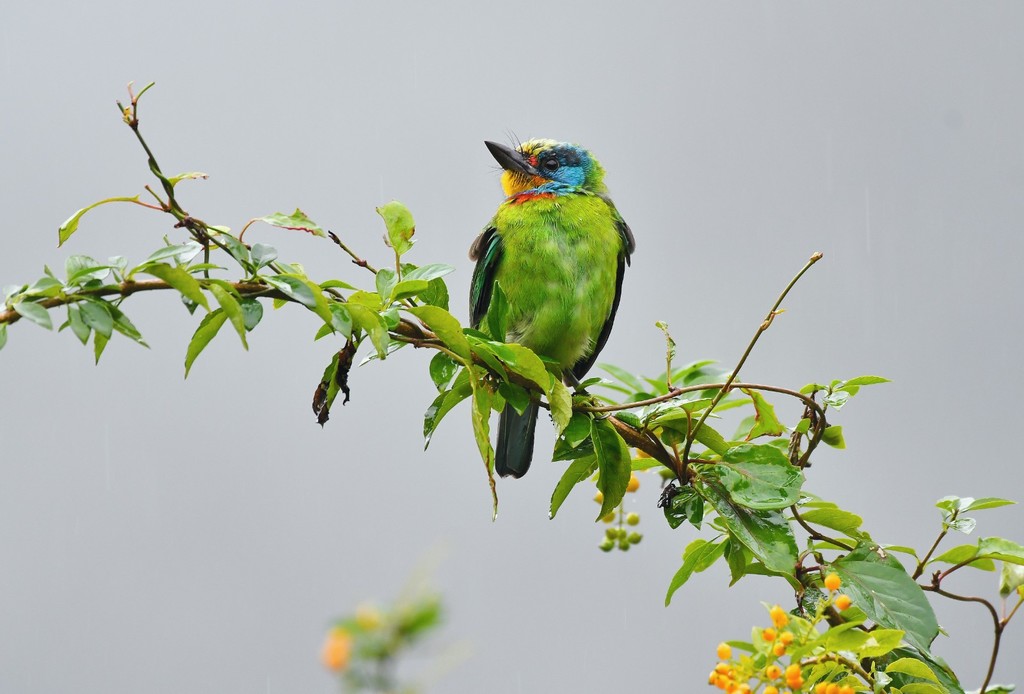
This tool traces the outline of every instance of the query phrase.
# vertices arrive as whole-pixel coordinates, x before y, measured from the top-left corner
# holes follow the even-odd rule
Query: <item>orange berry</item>
[[[826,588],[830,591],[834,591],[838,590],[841,584],[841,580],[839,576],[835,573],[829,573],[824,580],[824,584]]]
[[[770,642],[774,641],[776,639],[777,633],[775,629],[767,628],[762,631],[762,637],[765,641]]]
[[[801,671],[800,664],[794,663],[787,666],[785,670],[785,674],[787,679],[800,675]]]
[[[749,684],[745,683],[741,683],[736,690],[737,694],[749,694],[750,690]]]
[[[838,694],[839,690],[839,685],[836,683],[830,683],[826,688],[826,694]]]
[[[715,667],[715,672],[719,674],[727,674],[730,668],[728,664],[723,662],[719,662]]]
[[[777,604],[770,609],[770,615],[775,627],[781,628],[788,624],[789,618],[788,614]]]
[[[715,686],[720,689],[725,690],[728,684],[731,683],[731,679],[724,675],[719,675],[716,679]]]
[[[727,643],[723,642],[717,645],[717,655],[720,660],[726,660],[732,657],[732,651],[730,646]]]
[[[717,674],[714,670],[709,674],[708,683],[712,685],[716,682],[717,678]]]
[[[814,690],[814,694],[826,694],[828,683],[824,682],[820,682],[815,686]]]
[[[778,665],[771,665],[765,668],[765,676],[770,680],[774,680],[780,678],[782,672]]]
[[[804,679],[799,676],[793,679],[787,679],[786,684],[790,687],[794,689],[800,689],[804,683]]]
[[[763,694],[779,694],[779,691],[777,687],[770,685],[763,690]]]
[[[351,655],[353,643],[353,638],[345,629],[336,628],[329,631],[321,652],[321,661],[327,669],[337,672],[343,671],[348,665]]]
[[[839,694],[855,694],[855,691],[853,687],[848,685],[844,685],[839,688]]]
[[[640,485],[640,482],[638,478],[635,474],[631,473],[630,479],[627,486],[627,492],[636,492]]]
[[[792,633],[787,631],[782,633],[779,637],[779,641],[783,644],[788,646],[791,642],[792,643],[795,637]]]
[[[785,654],[786,650],[785,644],[780,641],[774,644],[772,649],[772,653],[776,656],[781,656]]]
[[[841,611],[844,611],[850,607],[852,603],[852,601],[850,597],[844,594],[839,594],[835,599],[834,603],[837,609]]]

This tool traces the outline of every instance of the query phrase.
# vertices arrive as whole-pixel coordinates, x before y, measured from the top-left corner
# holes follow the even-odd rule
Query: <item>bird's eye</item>
[[[542,162],[542,166],[545,170],[549,172],[553,172],[559,168],[559,162],[554,158],[547,158]]]

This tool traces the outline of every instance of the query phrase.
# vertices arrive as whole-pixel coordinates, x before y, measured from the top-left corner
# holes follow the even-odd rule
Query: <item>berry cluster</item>
[[[602,551],[609,552],[616,547],[622,551],[628,551],[631,545],[639,544],[643,537],[641,533],[629,530],[626,526],[635,527],[640,523],[640,515],[635,512],[625,513],[624,504],[620,504],[617,508],[610,512],[601,519],[605,524],[617,524],[605,530],[605,536],[599,546]],[[639,489],[640,483],[639,479],[635,473],[631,473],[626,492],[635,492]],[[594,498],[595,503],[602,504],[605,496],[599,491]]]
[[[809,621],[789,614],[778,605],[771,606],[768,613],[773,626],[754,629],[752,643],[735,642],[719,644],[717,648],[718,661],[707,682],[728,694],[798,694],[805,691],[815,694],[853,694],[866,688],[850,673],[840,669],[823,681],[816,682],[810,668],[827,659],[827,654],[817,653],[811,644],[819,638],[818,625],[829,606],[844,612],[853,603],[847,595],[837,593],[841,585],[841,579],[836,573],[829,573],[823,581],[830,596],[822,602],[813,620]],[[750,652],[734,657],[733,648]],[[809,685],[805,678],[810,675],[813,689],[804,689]]]

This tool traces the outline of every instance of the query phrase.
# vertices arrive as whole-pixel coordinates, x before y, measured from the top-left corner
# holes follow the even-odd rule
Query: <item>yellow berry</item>
[[[779,691],[777,687],[769,685],[763,690],[763,694],[779,694]]]
[[[787,679],[800,675],[801,671],[800,664],[794,663],[786,667],[785,674]]]
[[[602,518],[603,522],[607,524],[614,522],[615,518],[615,512],[610,512]]]
[[[839,594],[835,599],[834,603],[837,609],[841,611],[844,611],[850,607],[852,603],[850,597],[844,594]]]
[[[637,525],[640,521],[640,517],[638,513],[632,512],[626,515],[626,523],[632,526]]]
[[[777,679],[781,677],[782,672],[778,665],[771,665],[765,668],[765,675],[769,680],[773,680]]]
[[[839,685],[836,683],[829,683],[825,690],[826,694],[838,694],[839,690]]]
[[[777,637],[777,633],[775,629],[767,628],[762,631],[762,637],[765,641],[770,642],[774,641]]]
[[[719,662],[715,667],[715,671],[719,674],[727,674],[730,668],[728,664],[724,662]]]
[[[327,669],[337,672],[343,671],[348,665],[351,655],[353,643],[352,637],[345,629],[336,628],[329,631],[321,652],[321,661]]]
[[[782,633],[779,637],[779,641],[783,644],[788,646],[794,639],[794,635],[790,632],[787,631]]]
[[[848,685],[844,685],[839,688],[839,694],[855,694],[855,691],[853,687]]]
[[[778,657],[784,655],[786,651],[786,645],[780,641],[774,644],[772,649],[772,653]]]
[[[826,694],[828,683],[824,682],[820,682],[815,686],[814,690],[814,694]]]
[[[829,573],[824,580],[825,587],[830,591],[834,591],[838,590],[841,584],[841,580],[839,576],[835,573]]]
[[[627,492],[636,492],[640,485],[640,482],[637,476],[633,473],[631,473],[631,476],[627,486]]]
[[[717,679],[717,673],[713,670],[709,675],[708,682],[709,684],[714,685]]]
[[[727,643],[723,642],[717,645],[717,655],[720,660],[725,660],[730,659],[732,655],[732,651],[730,646]]]
[[[604,497],[603,492],[599,491],[595,494],[594,499],[594,501],[599,504],[603,504]]]
[[[779,605],[775,605],[770,610],[770,615],[775,627],[781,628],[787,625],[789,620],[789,616]]]

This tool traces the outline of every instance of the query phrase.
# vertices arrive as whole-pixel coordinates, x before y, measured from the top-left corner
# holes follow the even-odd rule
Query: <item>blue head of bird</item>
[[[485,143],[491,153],[504,170],[501,181],[506,196],[511,197],[530,190],[557,192],[574,189],[583,189],[593,193],[602,194],[606,192],[603,167],[588,151],[578,145],[546,139],[531,139],[514,149],[491,141]]]

